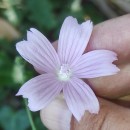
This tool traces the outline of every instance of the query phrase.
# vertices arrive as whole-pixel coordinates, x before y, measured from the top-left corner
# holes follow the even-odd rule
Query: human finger
[[[88,47],[87,46],[86,51],[90,50],[89,51],[97,49],[106,49],[111,50],[117,53],[118,55],[118,60],[116,63],[119,68],[120,68],[120,72],[118,74],[111,76],[101,77],[87,80],[92,87],[96,94],[102,97],[109,98],[116,98],[130,94],[130,59],[130,36],[130,14],[123,16],[106,21],[95,26],[93,30],[92,35],[90,39]]]
[[[90,50],[89,51],[97,49],[106,49],[111,50],[117,53],[118,54],[119,62],[123,63],[126,62],[130,62],[129,58],[130,56],[130,23],[130,14],[128,14],[116,18],[105,21],[94,26],[94,28],[88,45],[86,49],[86,51]]]
[[[129,130],[130,126],[129,121],[130,123],[130,111],[128,108],[122,107],[101,98],[99,98],[100,106],[100,110],[99,114],[90,114],[90,113],[86,111],[86,112],[80,121],[81,122],[77,122],[70,112],[63,98],[59,97],[58,97],[46,108],[42,110],[41,111],[40,113],[41,119],[44,125],[51,130],[94,130],[92,129],[97,130],[101,129],[104,130],[108,129],[113,130],[117,129],[120,130],[126,129],[124,130]]]

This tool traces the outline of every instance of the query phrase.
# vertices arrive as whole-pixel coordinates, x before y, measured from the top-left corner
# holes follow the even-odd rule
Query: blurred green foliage
[[[50,41],[54,41],[54,40],[58,39],[58,35],[61,25],[63,21],[66,16],[71,15],[77,18],[80,22],[85,20],[87,18],[91,18],[94,24],[98,23],[106,19],[104,15],[90,2],[86,0],[68,0],[64,1],[58,0],[0,0],[0,18],[4,19],[15,29],[20,33],[19,39],[7,39],[7,36],[0,38],[0,130],[30,130],[31,128],[28,117],[26,112],[25,105],[22,98],[18,97],[15,97],[15,95],[18,90],[23,83],[32,77],[36,75],[32,66],[22,59],[16,51],[15,46],[16,42],[20,41],[22,39],[26,39],[26,31],[31,27],[35,27],[46,35]],[[33,115],[34,122],[36,126],[37,130],[47,130],[43,125],[40,120],[39,113],[32,113]],[[0,37],[2,32],[0,30]]]
[[[0,116],[1,114],[0,119],[0,124],[4,129],[5,130],[19,130],[17,129],[22,130],[24,130],[30,127],[28,126],[30,125],[29,122],[26,112],[24,109],[21,109],[16,112],[14,112],[13,108],[12,108],[8,106],[5,106],[1,108],[0,111]]]

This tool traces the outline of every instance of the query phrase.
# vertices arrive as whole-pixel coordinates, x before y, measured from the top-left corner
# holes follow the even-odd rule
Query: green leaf
[[[9,57],[6,53],[7,52],[1,51],[0,54],[0,86],[4,86],[3,85],[5,86],[11,84],[12,82],[11,76],[12,66],[13,65],[12,62]]]
[[[25,110],[20,110],[16,112],[14,112],[12,108],[8,106],[3,106],[0,110],[0,126],[5,130],[25,130],[30,126],[28,118]]]
[[[13,117],[11,123],[12,121],[12,130],[26,130],[30,125],[27,115],[26,111],[24,110],[20,110],[16,113],[15,114]]]
[[[37,127],[37,130],[47,130],[47,128],[43,125],[39,116],[38,115],[35,119],[35,123]]]
[[[52,5],[49,0],[29,0],[25,2],[26,8],[28,11],[28,18],[32,21],[38,26],[40,27],[38,28],[43,28],[49,30],[55,27],[56,23],[56,20],[54,16],[53,11]]]
[[[84,14],[85,12],[87,17],[88,15],[94,23],[95,24],[99,23],[105,20],[106,19],[102,12],[101,13],[99,9],[94,6],[96,5],[94,5],[90,2],[85,2],[87,3],[83,5],[84,10]]]

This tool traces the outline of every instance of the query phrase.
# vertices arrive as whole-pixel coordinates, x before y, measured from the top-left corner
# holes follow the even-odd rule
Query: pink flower
[[[108,50],[97,50],[91,51],[83,55],[83,53],[87,45],[91,35],[93,27],[92,22],[89,20],[79,25],[76,19],[70,16],[65,19],[65,20],[62,26],[59,37],[58,44],[58,48],[57,53],[51,44],[45,36],[41,34],[37,29],[31,28],[27,33],[27,41],[22,41],[16,44],[17,50],[24,59],[33,65],[36,70],[41,74],[25,83],[20,89],[17,95],[21,95],[25,98],[28,98],[28,105],[31,111],[37,111],[42,109],[48,105],[61,91],[63,91],[64,97],[68,106],[69,110],[73,113],[74,116],[79,122],[86,109],[91,113],[99,113],[99,103],[97,98],[92,90],[89,85],[82,81],[82,78],[93,78],[102,76],[106,76],[115,74],[120,70],[116,66],[111,63],[117,59],[117,55],[113,52]]]

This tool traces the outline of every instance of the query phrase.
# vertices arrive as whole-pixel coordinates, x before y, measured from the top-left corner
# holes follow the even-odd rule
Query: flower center
[[[64,81],[68,81],[70,79],[71,75],[72,74],[70,69],[67,64],[63,64],[63,66],[62,64],[58,73],[58,76],[59,80]]]

